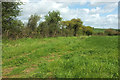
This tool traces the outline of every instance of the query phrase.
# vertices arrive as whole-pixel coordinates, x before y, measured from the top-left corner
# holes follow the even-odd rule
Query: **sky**
[[[98,0],[98,1],[93,0],[91,1],[83,0],[85,1],[81,0],[73,1],[69,0],[67,1],[63,0],[65,1],[60,0],[62,1],[50,0],[22,0],[24,3],[25,1],[24,5],[19,6],[23,9],[22,10],[21,15],[17,18],[21,20],[25,23],[29,22],[28,21],[28,17],[29,19],[30,15],[37,14],[41,16],[41,18],[39,22],[45,21],[44,20],[44,16],[50,11],[56,10],[60,11],[61,16],[60,14],[60,16],[64,19],[62,20],[70,20],[74,18],[79,18],[83,21],[83,25],[88,26],[90,26],[96,28],[112,28],[117,29],[118,27],[118,1],[116,0],[109,2],[111,1],[107,2]]]

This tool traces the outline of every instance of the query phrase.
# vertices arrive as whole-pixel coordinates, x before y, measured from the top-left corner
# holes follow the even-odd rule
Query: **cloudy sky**
[[[23,8],[21,14],[22,15],[17,18],[21,19],[24,22],[28,22],[28,17],[29,19],[30,15],[35,14],[35,13],[41,16],[41,20],[39,21],[44,21],[44,14],[45,16],[48,12],[49,11],[55,10],[59,10],[61,14],[61,16],[63,19],[64,20],[69,20],[73,18],[79,18],[83,21],[84,25],[89,26],[91,26],[97,28],[116,28],[117,30],[118,26],[118,3],[117,1],[109,2],[102,1],[96,2],[92,0],[93,1],[86,1],[81,0],[81,2],[79,1],[64,1],[48,0],[21,0],[25,2],[24,5],[23,5],[19,7]]]

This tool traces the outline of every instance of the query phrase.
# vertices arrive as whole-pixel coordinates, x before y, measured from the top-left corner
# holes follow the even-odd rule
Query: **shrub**
[[[105,34],[110,36],[114,35],[118,35],[118,32],[112,29],[106,29],[104,32]]]

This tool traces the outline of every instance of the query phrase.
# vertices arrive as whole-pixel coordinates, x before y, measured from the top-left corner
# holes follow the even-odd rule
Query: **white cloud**
[[[87,12],[85,13],[89,13],[90,10],[88,9],[82,9]]]
[[[118,15],[112,14],[111,15],[107,15],[107,18],[118,18]]]
[[[100,14],[95,14],[97,15],[88,16],[88,19],[84,22],[88,25],[93,25],[94,27],[103,28],[116,28],[117,30],[118,26],[118,23],[117,14],[115,15],[108,15],[104,17],[99,15]]]
[[[92,9],[91,8],[90,13],[100,13],[101,9],[102,8],[97,7]]]
[[[112,27],[110,28],[116,27],[117,29],[118,23],[117,25],[118,20],[117,22],[118,18],[117,20],[117,14],[110,14],[106,16],[100,16],[105,13],[111,12],[117,7],[117,3],[100,3],[96,2],[98,3],[95,2],[91,3],[91,6],[95,5],[93,6],[96,6],[91,9],[87,8],[85,8],[71,9],[67,6],[71,4],[72,5],[70,2],[57,2],[53,0],[52,1],[42,0],[37,2],[26,3],[25,5],[21,6],[23,8],[23,12],[21,17],[18,19],[22,19],[25,22],[27,22],[28,18],[31,14],[37,13],[38,14],[42,17],[41,21],[44,21],[44,14],[45,16],[48,12],[49,11],[55,10],[59,10],[61,14],[61,15],[63,18],[63,20],[69,20],[73,18],[81,18],[81,19],[84,23],[84,25],[88,25],[90,26],[102,28],[104,27],[108,28]],[[85,5],[86,3],[84,0],[81,4],[80,2],[80,5]],[[102,8],[98,5],[104,5],[106,6]],[[30,2],[29,0],[27,1]]]
[[[21,0],[19,1],[25,2],[29,2],[29,0]]]
[[[119,2],[119,0],[49,0],[49,1],[62,2],[90,2],[94,3],[95,2]],[[35,0],[33,0],[33,1],[34,1]]]
[[[119,2],[119,0],[50,0],[48,1],[61,2],[84,2],[82,3],[87,2],[92,2],[93,5],[95,2]],[[3,2],[9,2],[20,1],[20,0],[0,0]],[[29,2],[38,2],[38,0],[33,0],[29,0]],[[25,2],[25,0],[23,0],[21,1]],[[42,0],[39,0],[40,1]]]

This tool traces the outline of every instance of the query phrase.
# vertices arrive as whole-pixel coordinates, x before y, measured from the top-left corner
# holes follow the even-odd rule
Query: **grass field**
[[[93,30],[94,33],[104,33],[105,29],[106,31],[107,29],[95,28]],[[120,30],[118,29],[111,29],[114,30]]]
[[[3,77],[12,78],[114,78],[118,77],[118,36],[84,36],[80,37],[63,37],[53,38],[33,39],[27,38],[21,39],[14,41],[3,41],[2,63]]]
[[[93,32],[96,33],[100,32],[104,33],[105,29],[95,28],[94,27]]]

